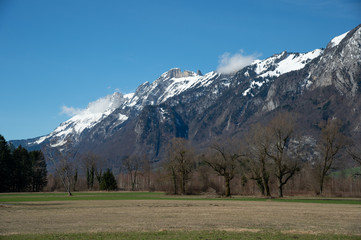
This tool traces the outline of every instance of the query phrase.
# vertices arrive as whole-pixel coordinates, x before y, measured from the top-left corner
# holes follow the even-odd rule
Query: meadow
[[[230,199],[206,196],[173,196],[162,193],[134,192],[82,192],[70,197],[63,193],[28,193],[0,194],[0,239],[293,239],[361,239],[361,199],[321,198],[294,198],[272,199],[236,196]]]

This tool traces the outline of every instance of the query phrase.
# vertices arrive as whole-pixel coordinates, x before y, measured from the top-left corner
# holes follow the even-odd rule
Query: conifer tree
[[[11,177],[12,173],[11,167],[12,163],[10,148],[4,137],[0,134],[0,192],[5,192],[10,191],[11,181],[13,178]]]
[[[100,185],[100,189],[103,190],[108,190],[108,191],[112,190],[116,190],[117,188],[117,184],[115,178],[113,174],[110,170],[111,169],[107,169],[107,171],[102,175]]]
[[[29,151],[29,156],[32,163],[32,179],[31,183],[32,191],[37,192],[42,191],[45,186],[46,186],[47,182],[47,166],[43,153],[40,151],[31,151],[30,153]]]
[[[13,160],[15,164],[13,184],[13,191],[26,191],[30,190],[32,171],[32,163],[29,157],[29,154],[27,150],[20,145],[20,146],[15,149],[13,153]]]

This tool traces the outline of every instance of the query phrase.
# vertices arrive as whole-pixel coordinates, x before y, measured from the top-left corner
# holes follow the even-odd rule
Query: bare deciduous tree
[[[51,160],[55,167],[55,171],[59,176],[62,183],[65,189],[68,194],[68,196],[72,196],[71,189],[74,184],[75,169],[74,165],[71,161],[72,158],[70,153],[64,151],[58,150],[55,154],[51,153],[48,153],[48,159]]]
[[[353,160],[355,160],[361,167],[361,153],[359,151],[352,149],[353,150],[348,150],[349,155],[351,156]]]
[[[347,153],[355,162],[361,166],[361,151],[359,143],[360,142],[359,138],[358,140],[352,139],[354,140],[349,139],[349,144],[347,148]]]
[[[270,177],[270,173],[271,163],[267,154],[267,149],[269,149],[269,139],[266,135],[264,131],[264,126],[260,125],[261,124],[257,124],[252,127],[250,132],[246,138],[248,147],[247,159],[248,164],[247,165],[249,169],[251,174],[250,179],[255,180],[257,184],[261,191],[262,195],[269,197],[271,197],[270,189],[269,185]]]
[[[86,174],[87,188],[90,190],[92,190],[94,185],[95,175],[100,164],[100,156],[97,155],[93,153],[89,152],[82,157],[82,163],[84,170],[85,168]]]
[[[318,183],[318,187],[317,194],[320,195],[323,193],[323,187],[325,178],[329,172],[337,158],[337,156],[341,149],[345,147],[347,143],[347,139],[340,131],[341,125],[341,121],[334,119],[329,121],[326,123],[322,123],[321,126],[322,130],[321,131],[321,135],[317,145],[319,153],[319,157],[316,159],[316,163],[314,165],[314,170],[316,173]]]
[[[150,160],[147,156],[148,155],[144,154],[141,160],[142,171],[140,173],[141,177],[142,175],[144,179],[145,177],[145,185],[147,190],[150,191],[152,190],[152,184],[151,180],[152,170],[152,164]]]
[[[165,167],[169,172],[173,182],[174,194],[177,194],[178,185],[177,183],[179,179],[180,185],[179,183],[180,189],[182,194],[186,194],[186,186],[189,179],[194,166],[194,153],[189,143],[186,139],[180,138],[173,138],[168,146],[167,153],[168,157],[165,163]]]
[[[236,173],[236,170],[239,165],[239,160],[241,156],[238,152],[238,148],[232,147],[233,144],[225,144],[215,143],[209,148],[216,153],[211,155],[212,156],[205,157],[204,162],[213,169],[217,173],[224,178],[225,184],[225,197],[231,197],[231,191],[230,184]]]
[[[123,160],[123,164],[127,172],[130,177],[131,186],[131,190],[134,191],[137,189],[137,180],[138,174],[141,169],[141,161],[140,157],[136,156],[132,156],[128,157]]]
[[[289,146],[290,140],[294,130],[294,124],[295,120],[289,113],[283,112],[277,114],[269,123],[266,127],[265,132],[269,139],[269,146],[265,150],[266,155],[272,160],[274,165],[275,171],[275,175],[277,179],[278,185],[278,196],[283,198],[283,187],[294,175],[300,169],[299,165],[294,156],[292,156]]]

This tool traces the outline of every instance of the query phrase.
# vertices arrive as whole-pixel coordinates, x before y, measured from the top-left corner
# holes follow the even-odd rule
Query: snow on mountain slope
[[[160,96],[158,104],[164,102],[168,99],[176,95],[178,95],[187,90],[191,88],[197,88],[203,86],[208,86],[212,81],[217,74],[218,73],[212,72],[209,73],[203,76],[198,75],[188,76],[190,77],[171,78],[172,83],[167,87],[163,95]]]
[[[340,35],[332,39],[329,44],[329,47],[335,47],[339,45],[339,44],[345,37],[348,33],[348,32],[345,33]]]
[[[215,72],[211,72],[204,75],[198,74],[194,72],[188,71],[181,72],[181,69],[177,68],[173,68],[167,72],[163,73],[159,78],[152,83],[146,82],[139,86],[133,96],[127,100],[126,104],[122,106],[125,110],[126,107],[135,107],[138,111],[147,105],[155,105],[160,104],[171,98],[184,92],[190,89],[195,88],[205,87],[212,83],[219,74]]]
[[[63,145],[67,142],[67,138],[72,135],[76,140],[82,132],[86,129],[90,129],[91,128],[103,119],[110,114],[124,102],[124,101],[132,95],[124,96],[120,93],[117,92],[115,93],[99,99],[93,102],[89,103],[87,108],[82,110],[77,114],[68,120],[64,122],[51,133],[36,140],[33,144],[39,144],[43,142],[48,139],[50,140],[50,146],[54,147],[58,147]],[[126,116],[121,116],[124,122],[127,118]]]
[[[288,53],[285,51],[280,54],[274,55],[264,60],[258,60],[254,61],[250,67],[257,75],[257,81],[253,80],[248,88],[243,92],[243,96],[250,94],[252,89],[261,87],[263,84],[268,82],[272,78],[278,77],[283,74],[293,71],[299,70],[303,68],[310,62],[314,59],[318,57],[323,53],[323,49],[318,49],[305,53]],[[244,75],[249,76],[248,70]]]
[[[278,55],[274,56],[262,61],[261,60],[257,60],[253,63],[257,65],[255,72],[261,77],[277,77],[285,73],[301,69],[305,67],[305,65],[323,53],[323,49],[317,49],[311,52],[303,53],[288,53],[285,51]],[[271,66],[275,70],[270,70]]]

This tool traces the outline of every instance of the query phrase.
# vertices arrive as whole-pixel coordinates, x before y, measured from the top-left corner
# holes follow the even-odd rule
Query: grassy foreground
[[[173,196],[158,192],[75,192],[73,196],[69,197],[64,193],[6,193],[0,194],[0,239],[55,239],[59,240],[76,239],[207,239],[227,240],[226,239],[330,239],[361,239],[361,199],[293,197],[278,199],[267,199],[263,198],[235,196],[229,199],[212,196]]]
[[[168,195],[162,192],[76,192],[70,197],[63,193],[56,192],[58,193],[4,193],[0,194],[0,203],[32,202],[47,201],[63,201],[86,200],[211,200],[234,201],[262,201],[285,202],[306,203],[339,204],[361,204],[361,199],[331,198],[319,198],[306,197],[302,198],[298,197],[288,197],[280,199],[278,198],[270,199],[255,197],[251,197],[235,196],[231,198],[226,198],[203,196],[178,196]]]
[[[214,231],[171,231],[164,231],[160,232],[137,232],[115,233],[85,233],[63,234],[34,234],[20,235],[0,236],[0,239],[9,240],[21,240],[25,239],[30,240],[98,240],[102,239],[117,240],[122,239],[133,240],[138,240],[142,239],[147,240],[187,240],[192,239],[225,240],[241,239],[254,240],[266,239],[271,240],[290,239],[309,240],[313,239],[344,240],[353,240],[360,239],[360,236],[335,235],[325,234],[316,235],[308,234],[295,234],[260,232],[236,232]]]

